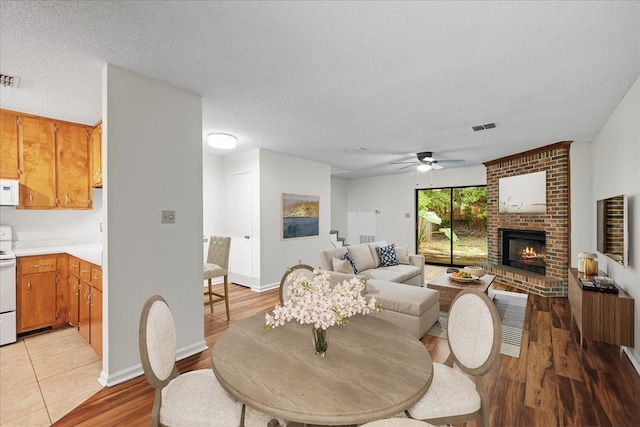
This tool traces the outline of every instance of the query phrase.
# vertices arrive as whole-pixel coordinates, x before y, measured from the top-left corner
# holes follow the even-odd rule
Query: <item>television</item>
[[[625,267],[628,265],[628,207],[626,195],[620,195],[597,201],[597,212],[596,216],[597,226],[597,251]]]

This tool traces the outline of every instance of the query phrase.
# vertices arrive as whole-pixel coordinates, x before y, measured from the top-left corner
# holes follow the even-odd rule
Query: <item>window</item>
[[[417,253],[425,256],[425,263],[447,265],[469,265],[487,261],[487,190],[486,186],[474,186],[470,187],[452,187],[432,189],[416,189],[417,224],[416,229],[416,243]]]

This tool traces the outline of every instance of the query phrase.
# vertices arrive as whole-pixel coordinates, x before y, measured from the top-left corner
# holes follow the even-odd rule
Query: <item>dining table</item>
[[[256,315],[236,322],[218,337],[213,346],[211,357],[212,368],[221,385],[236,399],[253,408],[271,416],[295,423],[330,425],[359,424],[400,414],[424,395],[431,384],[433,373],[432,359],[423,344],[410,333],[395,325],[371,315],[358,315],[351,317],[346,325],[330,327],[328,350],[323,358],[315,354],[312,326],[292,321],[273,329],[263,331],[264,315]]]

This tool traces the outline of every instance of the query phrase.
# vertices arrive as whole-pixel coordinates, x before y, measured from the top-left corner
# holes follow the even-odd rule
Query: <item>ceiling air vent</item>
[[[472,126],[471,129],[475,132],[487,129],[492,129],[496,127],[496,124],[494,123],[486,123],[488,124]]]
[[[18,77],[0,73],[0,85],[4,87],[18,87],[19,85],[20,78]]]

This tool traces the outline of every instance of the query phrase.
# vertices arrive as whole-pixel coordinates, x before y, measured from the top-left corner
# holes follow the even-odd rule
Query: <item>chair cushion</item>
[[[420,268],[412,265],[399,264],[394,266],[386,267],[381,267],[360,272],[359,274],[363,275],[372,279],[376,279],[399,283],[404,282],[420,274]]]
[[[242,403],[233,399],[219,383],[211,369],[203,369],[185,373],[172,380],[162,391],[162,405],[160,409],[160,421],[163,425],[172,426],[236,426],[240,424]]]
[[[389,245],[375,248],[380,260],[380,267],[387,267],[391,266],[398,265],[398,261],[396,255],[395,244],[391,244]]]
[[[228,270],[216,264],[206,263],[205,262],[204,269],[204,279],[209,279],[224,276],[228,274]]]
[[[421,420],[427,420],[446,417],[471,414],[479,410],[481,406],[481,399],[476,389],[475,383],[461,372],[440,363],[433,363],[433,379],[431,384],[425,395],[415,404],[407,410],[413,418]]]
[[[431,289],[396,283],[377,280],[368,280],[366,284],[366,289],[367,295],[373,296],[381,305],[383,309],[419,317],[433,305],[439,301],[439,293]]]

